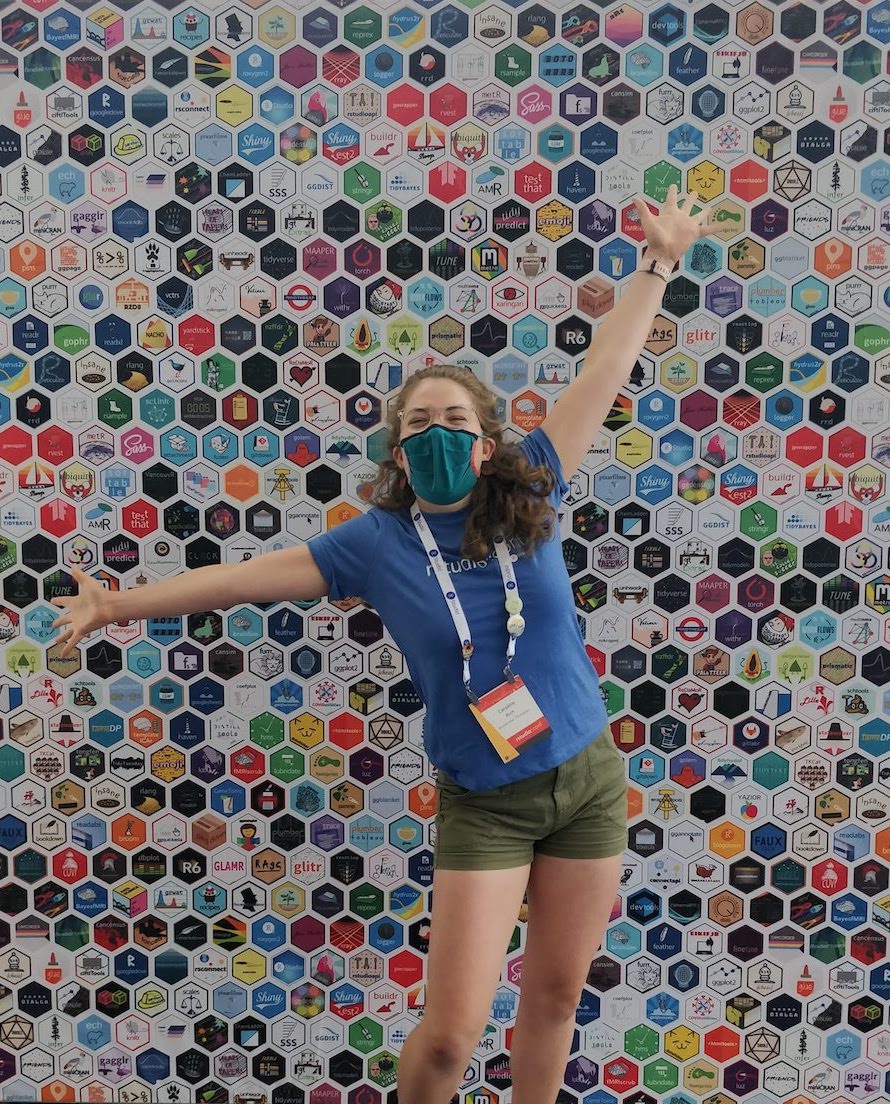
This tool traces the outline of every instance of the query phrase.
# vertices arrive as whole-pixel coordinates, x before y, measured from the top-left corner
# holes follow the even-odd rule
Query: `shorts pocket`
[[[438,790],[453,793],[457,793],[468,792],[466,788],[459,785],[448,775],[440,768],[437,772],[435,781]]]
[[[499,786],[484,790],[471,790],[457,783],[453,779],[440,769],[437,774],[436,785],[440,795],[440,807],[443,799],[466,801],[472,803],[478,801],[487,802],[509,797],[515,793],[518,782],[509,782]]]
[[[615,827],[626,828],[628,819],[627,806],[627,793],[628,789],[625,758],[614,744],[608,727],[595,741],[588,762],[592,784],[602,817]]]

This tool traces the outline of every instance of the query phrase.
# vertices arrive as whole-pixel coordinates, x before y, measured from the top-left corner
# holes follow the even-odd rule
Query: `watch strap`
[[[669,280],[673,268],[666,262],[653,259],[647,263],[644,271],[658,275],[666,284]]]

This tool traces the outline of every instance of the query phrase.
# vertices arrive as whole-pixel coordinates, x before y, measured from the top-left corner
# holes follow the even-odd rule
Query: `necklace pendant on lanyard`
[[[505,597],[504,606],[508,615],[506,625],[509,639],[504,670],[505,676],[512,684],[515,680],[511,665],[515,652],[517,638],[525,631],[525,620],[521,615],[523,604],[519,594],[512,562],[504,536],[498,533],[493,541],[504,585]]]
[[[474,646],[470,640],[464,640],[461,645],[463,665],[463,680],[465,689],[469,700],[474,704],[478,704],[478,698],[471,689],[470,678],[470,671],[469,662],[474,652]]]
[[[478,698],[471,688],[470,675],[470,660],[474,653],[471,633],[462,605],[452,584],[440,550],[425,518],[419,509],[413,509],[411,516],[416,530],[426,552],[429,562],[450,612],[461,646],[464,688],[471,703],[478,704]],[[504,587],[504,605],[507,615],[506,625],[508,636],[504,674],[512,684],[515,680],[510,664],[515,654],[516,640],[525,631],[525,620],[521,615],[523,604],[519,594],[515,573],[506,540],[502,534],[497,534],[494,539],[494,548]]]

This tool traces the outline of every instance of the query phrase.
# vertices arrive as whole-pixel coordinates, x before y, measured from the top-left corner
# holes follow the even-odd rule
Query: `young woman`
[[[520,1002],[512,1046],[513,1104],[553,1102],[561,1085],[583,984],[615,901],[626,832],[626,786],[623,760],[611,739],[596,676],[584,649],[555,520],[555,509],[646,342],[670,272],[693,241],[712,230],[707,212],[692,213],[693,191],[681,205],[673,186],[657,219],[642,199],[634,200],[648,244],[643,265],[596,334],[583,367],[543,423],[517,446],[504,441],[493,394],[468,370],[444,366],[424,369],[407,379],[394,403],[389,425],[391,457],[380,466],[374,509],[302,545],[241,563],[203,567],[163,582],[113,593],[76,568],[77,596],[52,600],[68,610],[57,619],[66,655],[84,635],[110,622],[199,612],[238,604],[360,596],[375,608],[407,661],[412,680],[427,709],[423,741],[438,775],[436,864],[424,1018],[402,1048],[398,1073],[399,1104],[444,1104],[453,1095],[487,1022],[505,951],[527,891],[529,908]]]

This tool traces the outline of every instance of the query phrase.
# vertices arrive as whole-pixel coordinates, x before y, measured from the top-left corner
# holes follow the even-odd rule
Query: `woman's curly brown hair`
[[[529,553],[553,535],[557,515],[547,499],[557,483],[549,467],[530,465],[518,445],[503,440],[503,427],[497,416],[496,397],[469,369],[451,365],[435,365],[418,370],[403,385],[390,408],[387,423],[389,434],[387,445],[390,452],[401,442],[400,414],[406,407],[412,391],[424,380],[438,378],[451,380],[461,385],[469,394],[485,435],[493,439],[496,446],[491,459],[483,463],[480,477],[471,494],[461,553],[472,560],[486,560],[493,547],[493,537],[499,531],[519,542],[524,555]],[[401,510],[411,506],[416,497],[398,464],[391,458],[381,462],[373,487],[372,504],[386,510]]]

